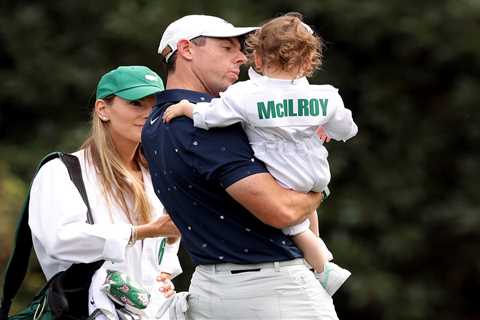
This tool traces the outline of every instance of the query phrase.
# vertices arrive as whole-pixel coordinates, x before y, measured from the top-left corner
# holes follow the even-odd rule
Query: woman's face
[[[150,113],[155,102],[155,96],[151,95],[139,100],[128,101],[116,96],[101,108],[97,108],[97,112],[102,120],[107,119],[109,129],[113,139],[116,144],[129,144],[131,143],[137,145],[141,140],[141,134],[143,126]]]

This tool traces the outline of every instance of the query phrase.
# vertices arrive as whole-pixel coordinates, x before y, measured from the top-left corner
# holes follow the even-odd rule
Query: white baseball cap
[[[191,40],[199,36],[223,38],[235,37],[243,35],[258,29],[258,27],[235,27],[230,23],[220,18],[206,15],[187,15],[171,23],[166,29],[162,36],[158,50],[158,53],[162,55],[167,62],[172,55],[177,49],[177,44],[181,39]]]

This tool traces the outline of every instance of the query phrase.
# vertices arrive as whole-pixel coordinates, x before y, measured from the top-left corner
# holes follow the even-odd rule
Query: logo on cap
[[[147,74],[146,76],[145,74],[145,79],[152,81],[156,81],[157,80],[157,76],[149,74]]]

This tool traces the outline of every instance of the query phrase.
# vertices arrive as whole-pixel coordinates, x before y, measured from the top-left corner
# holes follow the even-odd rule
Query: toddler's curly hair
[[[262,25],[260,29],[248,36],[245,43],[245,49],[250,64],[255,67],[255,53],[261,58],[262,64],[271,66],[276,69],[288,72],[298,72],[298,77],[305,76],[310,77],[322,64],[323,53],[324,45],[323,41],[319,36],[314,34],[310,27],[302,22],[303,17],[300,13],[292,12],[271,20]],[[257,71],[262,72],[262,70],[256,66]]]

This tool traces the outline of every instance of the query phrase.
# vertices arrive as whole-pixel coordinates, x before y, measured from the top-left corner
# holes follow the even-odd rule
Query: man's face
[[[206,38],[205,45],[198,45],[192,44],[192,70],[197,78],[198,78],[209,94],[216,96],[221,92],[225,91],[227,87],[237,81],[240,73],[240,66],[247,60],[241,49],[241,45],[237,38]]]

